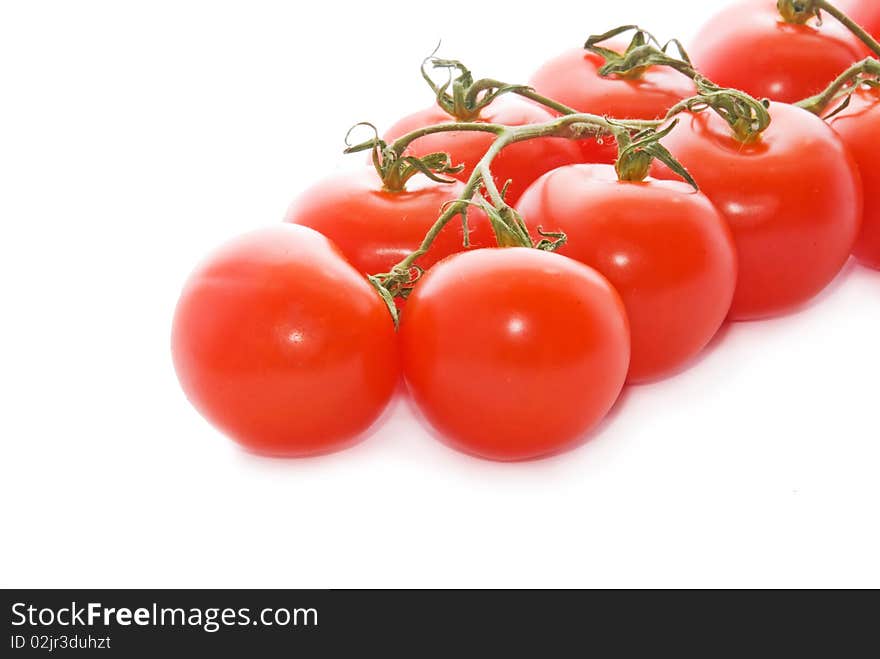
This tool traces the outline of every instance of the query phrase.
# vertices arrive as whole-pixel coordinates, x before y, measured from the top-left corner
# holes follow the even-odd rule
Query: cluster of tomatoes
[[[460,63],[435,60],[434,65],[458,71],[455,86],[434,84],[438,105],[405,118],[372,144],[372,167],[336,176],[309,189],[292,206],[284,223],[243,235],[215,251],[187,281],[175,313],[172,346],[178,377],[191,402],[220,429],[254,452],[298,457],[338,450],[359,439],[378,419],[403,379],[417,409],[443,440],[462,451],[494,460],[524,460],[558,452],[581,441],[611,409],[625,384],[653,381],[676,373],[705,348],[724,322],[765,318],[794,310],[822,292],[853,254],[866,266],[880,269],[880,90],[874,75],[839,81],[820,104],[816,99],[843,72],[870,55],[876,43],[849,23],[848,14],[873,35],[880,33],[880,2],[851,0],[843,9],[809,0],[746,0],[717,15],[696,39],[690,57],[674,58],[639,31],[630,46],[586,44],[544,64],[526,87],[476,84]],[[662,124],[676,107],[677,122],[666,121],[640,159],[622,168],[622,140],[545,131],[515,139],[487,161],[491,145],[508,129],[549,125],[569,112]],[[530,239],[527,245],[504,239],[503,217]],[[383,288],[381,273],[402,273],[408,284]],[[438,222],[438,216],[456,202],[463,209],[454,221]],[[402,138],[408,148],[397,160],[387,146]],[[678,178],[685,169],[700,191]],[[491,166],[491,180],[479,176],[482,165]],[[763,101],[752,107],[743,91]],[[425,129],[454,124],[454,131]]]

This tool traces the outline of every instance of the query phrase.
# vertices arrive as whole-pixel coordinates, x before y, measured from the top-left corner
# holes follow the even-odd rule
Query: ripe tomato
[[[862,209],[861,186],[857,165],[840,138],[817,116],[794,106],[772,102],[769,110],[773,121],[767,130],[751,144],[736,140],[726,122],[713,112],[685,115],[663,143],[688,170],[731,227],[739,256],[738,282],[730,317],[741,320],[772,316],[793,309],[814,297],[832,281],[849,257],[859,226]],[[657,178],[676,177],[665,165],[655,163],[652,171]]]
[[[853,252],[860,261],[873,268],[880,269],[880,154],[877,150],[878,146],[877,139],[880,134],[880,89],[871,89],[863,87],[853,94],[849,106],[830,120],[830,124],[847,145],[859,166],[862,178],[864,197],[864,210],[862,218],[862,228]]]
[[[589,267],[563,256],[529,248],[477,250],[451,256],[431,269],[415,287],[402,316],[400,335],[405,377],[415,402],[428,421],[457,449],[489,459],[510,461],[535,458],[560,451],[577,442],[607,414],[621,391],[629,363],[629,331],[623,303],[606,279]]]
[[[836,0],[835,5],[846,13],[869,32],[876,39],[880,39],[880,3],[875,0]]]
[[[696,94],[695,85],[680,73],[665,67],[652,67],[637,77],[623,77],[615,75],[604,77],[597,72],[606,63],[599,55],[581,48],[568,50],[547,62],[533,75],[530,84],[537,92],[579,111],[622,119],[652,120],[662,118],[678,101]],[[611,137],[600,140],[585,139],[580,141],[584,162],[613,164],[617,157],[616,142]],[[617,47],[622,53],[626,45]]]
[[[662,377],[679,369],[707,345],[728,315],[736,283],[736,256],[731,231],[708,199],[683,182],[648,180],[641,182],[619,181],[612,165],[576,165],[556,169],[542,177],[525,192],[517,207],[528,224],[566,233],[568,241],[558,252],[584,263],[601,272],[621,294],[631,325],[632,349],[629,382],[641,382]]]
[[[690,54],[696,68],[705,76],[719,85],[743,90],[756,97],[792,103],[819,93],[840,73],[867,54],[867,48],[840,23],[828,16],[821,26],[816,24],[798,25],[785,22],[777,11],[775,0],[749,0],[735,4],[719,13],[704,26],[695,39]]]
[[[381,182],[374,169],[365,168],[361,171],[337,174],[310,188],[291,205],[285,221],[314,228],[333,241],[358,271],[367,274],[386,273],[401,260],[419,247],[428,231],[438,218],[444,204],[459,197],[464,185],[457,181],[452,184],[438,183],[423,177],[416,177],[407,183],[407,189],[397,192],[383,190]],[[419,260],[419,266],[427,268],[446,256],[465,249],[462,222],[452,222],[441,231],[427,254]],[[484,213],[476,207],[468,209],[469,239],[472,247],[490,247],[495,245],[494,234]]]
[[[562,138],[548,137],[521,142],[505,148],[492,164],[496,184],[501,188],[508,180],[512,181],[507,196],[508,203],[514,203],[528,186],[542,174],[556,167],[577,162],[580,156],[580,148],[575,142]],[[470,132],[451,132],[424,136],[413,142],[406,153],[421,157],[433,153],[442,152],[450,154],[454,164],[464,164],[464,169],[454,176],[465,182],[496,137],[492,133]],[[554,119],[554,114],[536,103],[513,94],[505,94],[496,99],[482,111],[480,121],[516,126],[546,122]],[[455,120],[437,105],[406,117],[395,124],[382,139],[389,143],[414,130],[428,126],[451,122]]]
[[[331,242],[310,228],[279,225],[243,235],[215,251],[190,277],[179,300],[173,321],[172,352],[178,378],[191,403],[211,422],[246,448],[260,453],[287,456],[304,456],[345,448],[372,425],[388,403],[399,378],[395,334],[388,308],[366,280],[347,262]]]

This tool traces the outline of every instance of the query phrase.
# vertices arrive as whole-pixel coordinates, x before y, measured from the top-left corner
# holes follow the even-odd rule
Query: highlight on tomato
[[[415,286],[402,313],[400,337],[404,373],[412,398],[422,415],[450,445],[462,451],[491,460],[512,461],[537,458],[573,447],[606,416],[618,397],[626,377],[630,351],[628,321],[619,295],[604,277],[588,266],[563,256],[538,249],[513,247],[478,250],[453,255],[431,268]]]
[[[388,308],[374,289],[327,238],[306,227],[282,224],[242,235],[215,251],[189,276],[174,314],[172,337],[173,359],[179,381],[189,400],[207,420],[244,447],[260,454],[283,456],[307,456],[346,448],[363,435],[384,411],[400,378],[395,332]]]
[[[880,156],[878,140],[880,136],[880,88],[861,85],[853,92],[846,107],[828,120],[831,126],[847,145],[860,169],[864,199],[864,206],[861,231],[855,244],[853,253],[860,262],[875,269],[880,269]]]
[[[699,31],[689,50],[694,65],[702,74],[721,86],[743,90],[753,96],[789,103],[797,102],[820,92],[839,74],[869,53],[866,46],[843,25],[828,16],[820,23],[811,12],[797,10],[802,3],[792,0],[786,1],[786,19],[777,7],[777,0],[742,0],[719,12]]]
[[[669,110],[681,100],[695,94],[694,84],[675,71],[663,66],[640,67],[625,74],[603,73],[604,67],[622,62],[635,50],[648,43],[660,46],[650,34],[632,26],[625,26],[605,34],[590,37],[583,48],[571,48],[543,64],[531,78],[530,85],[540,94],[553,99],[577,111],[622,119],[653,120],[663,118]],[[612,138],[580,140],[584,162],[613,164],[617,156],[617,146]],[[621,44],[619,36],[634,29],[635,34],[630,44]]]
[[[770,102],[760,129],[749,133],[748,123],[731,117],[732,124],[743,127],[743,134],[737,136],[721,115],[711,111],[686,113],[663,142],[670,152],[690,173],[733,230],[738,256],[738,282],[731,309],[731,319],[740,320],[764,318],[788,312],[812,299],[834,279],[848,259],[860,227],[862,211],[861,183],[857,164],[839,136],[821,119],[800,107]],[[675,174],[660,162],[651,169],[657,178],[675,178]]]
[[[464,189],[464,183],[447,177],[459,170],[451,165],[448,155],[440,153],[430,154],[424,159],[398,158],[387,151],[387,144],[378,139],[349,149],[370,148],[376,167],[338,173],[308,188],[290,206],[284,221],[313,228],[332,240],[357,270],[366,275],[388,272],[395,264],[418,248],[445,205],[458,198]],[[467,212],[467,236],[462,221],[444,227],[434,241],[431,250],[420,261],[420,267],[427,268],[442,258],[464,249],[495,246],[494,235],[485,214],[477,207]]]
[[[550,227],[567,235],[567,242],[557,251],[594,268],[608,279],[622,297],[630,321],[632,350],[628,380],[633,383],[655,380],[678,371],[703,350],[719,330],[729,312],[736,284],[737,261],[731,231],[711,202],[685,182],[652,180],[621,180],[611,165],[574,165],[557,169],[543,176],[527,190],[516,207],[532,226]]]
[[[434,67],[458,72],[450,86],[437,86],[425,75],[437,95],[438,104],[402,118],[387,131],[382,138],[389,143],[412,131],[429,126],[453,122],[468,123],[472,122],[516,126],[542,123],[553,119],[555,115],[549,110],[504,88],[491,87],[484,90],[480,85],[483,81],[474,81],[470,72],[459,61],[430,59]],[[577,162],[580,158],[580,148],[574,141],[557,137],[546,137],[517,143],[505,149],[492,164],[496,185],[500,188],[511,182],[505,196],[509,203],[515,202],[528,185],[544,173],[556,167]],[[412,142],[405,154],[420,157],[436,152],[449,153],[452,163],[463,167],[453,175],[466,182],[477,164],[494,140],[496,135],[484,132],[456,131],[426,135]]]

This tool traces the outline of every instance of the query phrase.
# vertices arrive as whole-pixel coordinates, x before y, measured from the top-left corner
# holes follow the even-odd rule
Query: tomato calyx
[[[463,197],[449,202],[443,206],[441,216],[429,232],[420,248],[411,254],[389,272],[368,276],[368,281],[377,291],[387,306],[396,327],[399,326],[399,310],[395,298],[406,299],[424,273],[424,269],[415,264],[416,259],[428,251],[434,238],[444,226],[456,216],[460,216],[464,227],[464,236],[468,235],[467,218],[467,207],[472,206],[482,209],[488,217],[499,247],[522,247],[551,252],[558,250],[568,241],[564,232],[545,231],[540,225],[536,229],[539,239],[533,239],[521,214],[503,200],[505,190],[492,192],[484,189],[470,198]],[[500,201],[493,204],[486,198],[500,195]]]
[[[475,80],[471,71],[459,60],[438,58],[432,54],[422,62],[421,71],[422,76],[435,94],[437,104],[448,114],[457,121],[468,122],[479,121],[481,111],[489,105],[500,95],[528,90],[528,86],[508,84],[490,79]],[[441,69],[447,71],[447,80],[441,84],[434,81],[427,69],[429,63],[434,70]]]
[[[817,19],[817,24],[821,26],[823,18],[823,12],[827,13],[843,25],[866,45],[876,55],[880,56],[880,43],[855,21],[829,1],[825,0],[777,0],[777,9],[782,19],[786,22],[798,25],[806,25],[813,19]]]
[[[487,214],[500,247],[518,246],[552,252],[566,243],[566,235],[537,228],[539,239],[534,241],[521,215],[504,200],[509,182],[499,190],[491,170],[492,161],[507,147],[519,142],[546,137],[558,137],[570,139],[584,139],[590,135],[610,135],[623,145],[625,167],[633,171],[623,174],[634,178],[639,171],[643,178],[647,174],[645,157],[662,159],[694,186],[692,178],[658,142],[675,126],[659,131],[655,128],[663,122],[651,122],[615,120],[584,113],[563,115],[547,123],[518,126],[499,126],[477,123],[443,124],[426,127],[403,136],[386,149],[398,154],[414,139],[423,134],[466,128],[496,133],[496,138],[476,167],[458,198],[444,205],[436,222],[427,233],[420,246],[392,268],[390,272],[371,275],[369,280],[383,298],[396,326],[400,319],[395,299],[407,297],[424,271],[416,265],[417,260],[428,252],[440,231],[457,216],[461,218],[467,236],[467,208],[476,205]],[[365,150],[364,144],[353,147]]]
[[[361,122],[352,127],[347,134],[345,140],[346,145],[345,154],[357,153],[367,151],[371,151],[372,163],[383,183],[383,189],[390,192],[400,192],[404,190],[408,180],[419,173],[436,182],[452,184],[457,180],[443,176],[447,174],[455,174],[463,170],[464,165],[454,165],[448,153],[434,153],[421,157],[407,155],[382,140],[375,126],[368,122]],[[349,141],[352,132],[361,127],[368,127],[374,135],[369,139],[352,145]]]
[[[478,196],[473,201],[467,202],[480,208],[485,212],[489,219],[499,247],[523,247],[552,252],[556,251],[568,241],[565,233],[545,231],[541,225],[535,228],[541,239],[534,241],[522,216],[517,210],[503,202],[497,205],[490,204],[483,196]]]
[[[443,60],[432,57],[423,62],[423,74],[435,90],[439,103],[465,104],[469,112],[484,107],[501,93],[515,93],[557,110],[561,116],[547,122],[513,126],[477,121],[460,121],[424,126],[399,137],[391,144],[384,143],[372,123],[358,124],[372,129],[372,138],[357,144],[348,144],[347,153],[370,151],[376,168],[387,189],[401,189],[407,178],[419,173],[444,182],[443,174],[455,171],[447,154],[431,154],[418,159],[405,155],[410,144],[421,137],[443,132],[480,131],[494,134],[495,138],[472,172],[458,198],[444,205],[436,222],[428,231],[420,245],[387,272],[369,275],[368,279],[383,299],[397,326],[399,319],[396,298],[407,298],[424,270],[416,262],[427,253],[443,228],[456,217],[462,218],[464,236],[468,236],[467,211],[470,206],[480,207],[488,217],[500,247],[522,247],[552,252],[566,243],[566,235],[537,227],[538,240],[534,240],[520,214],[506,202],[505,197],[511,182],[497,184],[490,165],[505,148],[520,142],[550,137],[577,140],[612,136],[623,147],[622,176],[632,180],[640,176],[644,179],[652,159],[660,159],[696,188],[693,179],[659,142],[674,126],[657,131],[667,121],[617,120],[588,113],[581,113],[540,95],[527,86],[510,85],[489,79],[474,81],[470,71],[456,60]],[[428,62],[451,71],[449,83],[437,86],[426,72]]]
[[[695,189],[699,192],[699,186],[688,171],[671,153],[661,142],[678,124],[677,119],[661,130],[644,130],[630,137],[627,133],[618,140],[618,158],[615,164],[615,170],[620,181],[642,182],[647,178],[653,161],[658,160],[663,163]]]
[[[758,100],[742,91],[721,87],[699,75],[694,79],[698,89],[698,95],[682,101],[671,109],[668,116],[670,118],[682,112],[698,113],[710,109],[726,121],[737,139],[744,143],[755,142],[771,123],[769,109],[770,103],[768,99]]]
[[[628,79],[638,79],[653,66],[661,65],[675,68],[692,78],[696,75],[686,51],[680,41],[674,39],[662,45],[651,33],[635,25],[623,25],[600,35],[591,35],[584,44],[585,49],[603,58],[605,63],[597,72],[604,77],[613,75]],[[634,30],[633,39],[623,53],[598,45],[615,37]],[[669,57],[668,52],[673,45],[678,50],[679,58]]]
[[[803,25],[815,18],[821,23],[822,19],[821,10],[817,3],[813,0],[777,0],[777,8],[781,17],[785,22]]]
[[[421,75],[431,88],[441,109],[457,122],[466,125],[470,122],[481,122],[480,113],[501,95],[512,93],[534,101],[562,115],[577,114],[576,110],[550,98],[540,95],[529,85],[512,84],[490,78],[475,79],[470,70],[460,60],[439,58],[432,55],[422,62]],[[442,84],[438,84],[428,73],[427,66],[430,62],[433,69],[445,69],[448,73],[448,79]]]
[[[599,70],[602,75],[628,76],[642,72],[653,66],[664,66],[676,70],[694,81],[699,92],[696,96],[683,100],[671,109],[667,115],[667,120],[684,111],[696,112],[710,108],[720,115],[730,126],[737,138],[744,142],[754,141],[769,125],[768,101],[760,101],[738,90],[723,88],[704,77],[693,66],[686,51],[677,39],[661,45],[651,33],[635,26],[623,26],[604,34],[591,37],[584,46],[606,58],[606,64]],[[595,45],[622,33],[634,29],[636,33],[630,46],[623,55]],[[673,56],[669,50],[673,44],[678,51],[678,56]],[[633,164],[635,173],[640,169]]]
[[[840,75],[825,90],[814,96],[800,101],[796,105],[824,118],[829,119],[846,109],[850,103],[852,94],[862,87],[869,87],[880,88],[880,60],[868,58],[855,64]],[[826,114],[827,109],[836,102],[840,102],[838,107]]]

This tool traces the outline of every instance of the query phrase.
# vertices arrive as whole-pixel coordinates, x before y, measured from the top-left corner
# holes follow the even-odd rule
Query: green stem
[[[617,61],[609,62],[598,71],[604,76],[614,74],[626,76],[630,71],[656,66],[665,66],[673,69],[693,80],[697,80],[701,75],[690,62],[669,55],[663,51],[650,44],[633,48]]]
[[[434,134],[449,132],[485,132],[499,135],[510,128],[506,125],[483,122],[451,122],[427,126],[413,131],[400,137],[390,145],[393,150],[402,154],[408,146],[419,138]],[[579,120],[572,123],[591,123],[598,120],[611,127],[612,123],[597,115],[582,113],[563,104],[541,95],[529,88],[523,88],[512,93],[537,102],[559,112],[565,117],[574,116]],[[629,120],[613,123],[636,130],[656,128],[663,124],[664,120]],[[487,83],[498,84],[493,81],[486,80]]]
[[[400,138],[392,145],[393,149],[403,148],[419,137],[434,133],[466,129],[497,133],[497,137],[476,166],[459,198],[447,206],[426,235],[420,247],[394,266],[388,277],[407,277],[419,258],[428,252],[440,231],[464,208],[477,193],[481,184],[485,186],[492,202],[497,206],[507,206],[491,174],[491,163],[503,149],[514,143],[545,137],[561,137],[571,139],[581,139],[603,135],[618,136],[641,128],[642,122],[614,121],[595,115],[584,113],[574,113],[543,123],[512,127],[478,123],[442,124],[417,130]]]
[[[880,56],[880,43],[855,21],[844,12],[827,0],[777,0],[777,7],[780,14],[785,21],[797,24],[806,24],[812,17],[820,17],[823,10],[843,25],[866,45],[875,55]]]
[[[535,101],[564,115],[584,114],[565,105],[554,100],[539,94],[530,88],[526,88],[513,92],[523,97]],[[634,129],[644,129],[657,128],[663,124],[663,120],[644,120],[628,119],[625,124]]]
[[[449,132],[484,132],[500,135],[508,128],[501,124],[495,124],[480,122],[449,122],[451,123],[436,124],[417,129],[395,140],[389,147],[399,154],[402,154],[410,144],[419,138],[434,134]]]
[[[841,23],[863,42],[876,56],[880,57],[880,43],[875,39],[863,28],[846,14],[829,2],[825,0],[817,0],[816,6],[825,11]]]
[[[698,76],[696,80],[699,92],[696,96],[682,100],[670,109],[664,121],[668,121],[684,112],[699,112],[710,109],[726,121],[737,139],[745,143],[755,141],[769,126],[772,120],[768,110],[769,103],[760,101],[743,92],[733,89],[721,88],[707,80]]]
[[[657,40],[647,32],[639,28],[633,42],[623,55],[594,44],[622,31],[631,29],[635,26],[624,26],[609,33],[592,37],[586,44],[587,48],[606,57],[606,64],[598,71],[603,75],[625,75],[655,66],[669,67],[694,81],[698,91],[697,96],[678,102],[667,115],[666,121],[685,111],[700,111],[711,108],[729,124],[735,136],[742,142],[754,141],[769,125],[770,117],[765,103],[738,90],[722,88],[703,76],[693,66],[684,50],[676,40],[661,47],[656,47]],[[667,51],[670,44],[676,44],[681,57],[673,57]],[[778,0],[792,2],[796,0]]]
[[[566,242],[564,234],[548,233],[537,227],[541,239],[534,242],[521,215],[506,203],[503,190],[499,190],[491,170],[491,164],[502,150],[513,144],[539,138],[553,137],[576,140],[602,136],[613,137],[630,158],[641,157],[639,151],[665,162],[696,188],[694,181],[687,172],[659,143],[659,139],[667,134],[673,126],[659,132],[654,131],[661,122],[652,122],[647,128],[642,121],[617,120],[586,113],[572,113],[544,123],[508,126],[475,122],[449,123],[422,128],[401,137],[386,149],[388,159],[399,159],[409,144],[420,137],[436,133],[466,130],[495,133],[496,137],[486,152],[475,166],[460,195],[442,208],[440,216],[427,232],[418,248],[392,267],[389,272],[368,276],[369,280],[386,304],[396,326],[399,320],[395,297],[408,295],[421,270],[417,264],[418,259],[428,253],[440,232],[457,216],[461,217],[464,228],[467,233],[467,208],[472,205],[482,208],[487,214],[499,246],[522,246],[553,251]],[[480,192],[481,185],[485,190],[486,199]],[[351,148],[363,150],[362,144]]]
[[[880,76],[880,61],[872,58],[867,58],[846,70],[831,83],[825,90],[814,96],[801,101],[795,104],[817,115],[822,116],[831,104],[863,75]]]
[[[472,83],[468,89],[463,101],[470,106],[485,108],[493,102],[498,96],[508,93],[522,94],[530,93],[539,99],[538,102],[558,110],[563,114],[575,113],[575,110],[553,100],[535,94],[534,90],[525,85],[515,85],[489,78],[484,78]]]
[[[535,101],[544,106],[554,110],[564,115],[577,114],[577,110],[563,104],[554,100],[539,94],[532,89],[528,88],[527,88],[514,92],[525,98]]]

